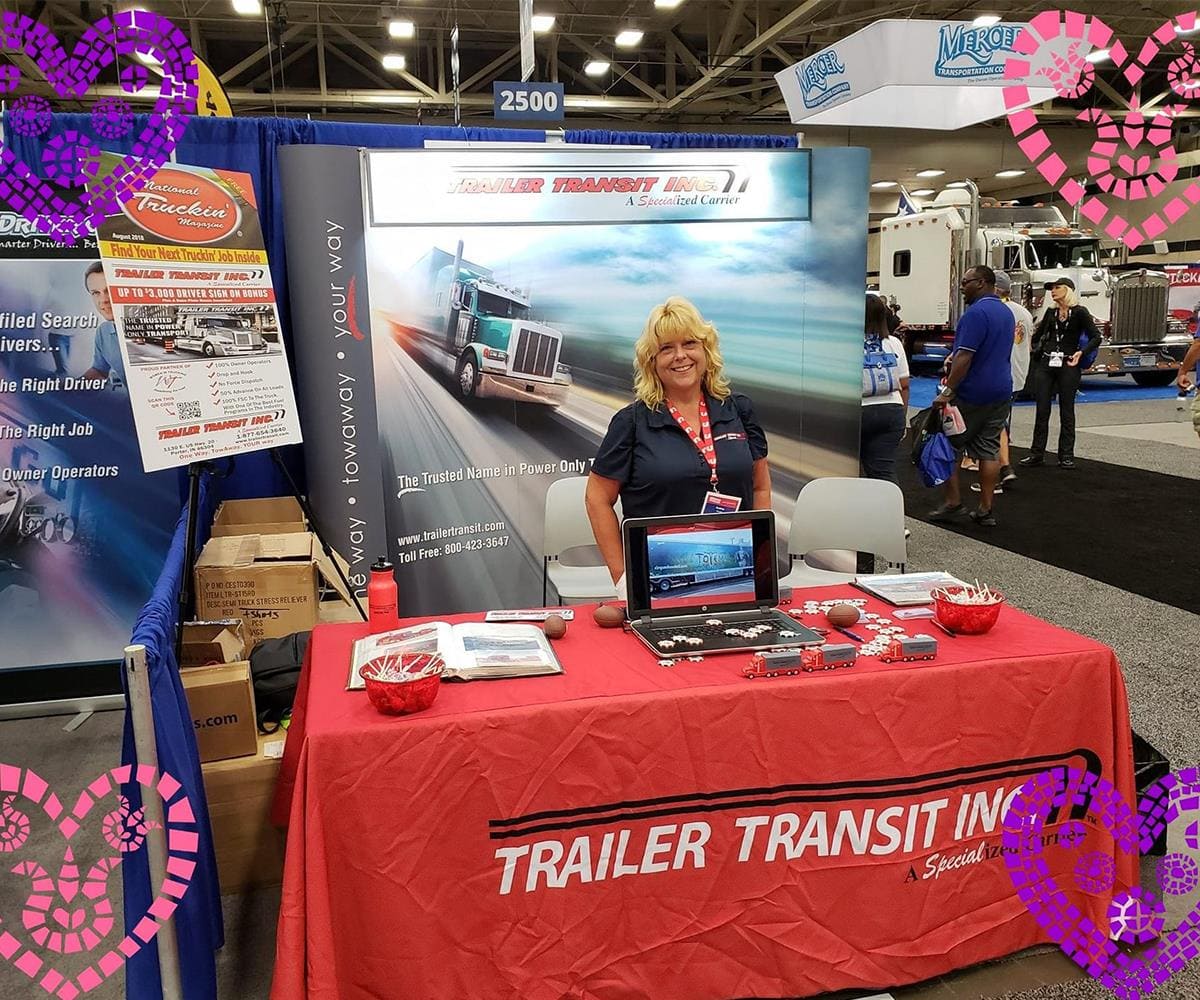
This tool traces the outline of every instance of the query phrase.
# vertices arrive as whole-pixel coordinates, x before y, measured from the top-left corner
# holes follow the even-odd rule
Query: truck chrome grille
[[[516,349],[512,364],[512,371],[516,374],[521,374],[550,379],[554,378],[559,350],[559,339],[554,336],[522,328],[518,334]]]
[[[251,333],[235,332],[234,335],[234,342],[237,347],[249,347],[253,346],[253,338]]]
[[[1164,274],[1139,272],[1121,275],[1113,292],[1111,312],[1111,334],[1108,342],[1115,344],[1156,343],[1162,339],[1166,331],[1169,285]]]

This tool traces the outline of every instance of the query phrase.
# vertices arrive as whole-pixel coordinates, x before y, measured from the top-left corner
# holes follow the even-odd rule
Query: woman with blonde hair
[[[614,507],[619,496],[625,517],[681,515],[728,509],[769,509],[771,497],[766,438],[747,396],[733,392],[724,373],[717,331],[688,300],[674,295],[652,310],[634,350],[634,389],[637,401],[615,413],[595,457],[586,490],[586,507],[596,541],[615,583],[619,584],[625,570],[620,530]]]
[[[1074,404],[1087,357],[1094,355],[1100,344],[1101,336],[1089,311],[1080,304],[1072,279],[1064,277],[1047,284],[1053,304],[1043,316],[1035,333],[1031,349],[1031,357],[1036,414],[1031,451],[1019,464],[1026,467],[1043,466],[1048,434],[1052,399],[1058,397],[1060,429],[1058,447],[1058,466],[1067,469],[1074,468],[1075,420]]]

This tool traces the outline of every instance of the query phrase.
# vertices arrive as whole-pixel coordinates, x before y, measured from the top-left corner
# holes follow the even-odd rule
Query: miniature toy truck
[[[793,675],[806,672],[852,666],[857,658],[857,648],[851,644],[829,644],[819,647],[800,650],[793,649],[771,650],[756,654],[742,673],[748,678],[766,678]]]
[[[911,637],[893,637],[889,643],[887,648],[878,658],[885,663],[911,661],[931,660],[936,657],[938,646],[937,640],[929,635],[921,634]]]

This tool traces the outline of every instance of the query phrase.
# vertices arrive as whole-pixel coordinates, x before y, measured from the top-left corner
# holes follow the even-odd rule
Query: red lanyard
[[[718,483],[717,466],[717,459],[711,433],[711,429],[706,402],[702,395],[699,403],[700,433],[698,434],[690,426],[677,408],[668,399],[667,404],[670,414],[696,447],[710,468],[710,482],[715,489]]]

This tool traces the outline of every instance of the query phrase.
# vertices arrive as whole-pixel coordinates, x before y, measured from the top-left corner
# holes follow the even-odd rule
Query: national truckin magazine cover
[[[163,562],[180,506],[174,473],[147,475],[142,471],[128,394],[119,374],[104,359],[104,339],[112,324],[112,308],[93,239],[62,247],[0,202],[0,636],[0,669],[119,660],[139,608],[147,598]]]

